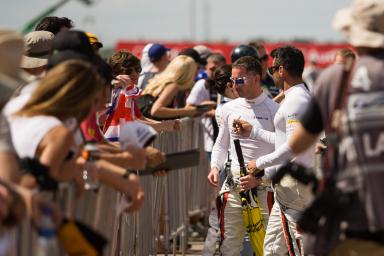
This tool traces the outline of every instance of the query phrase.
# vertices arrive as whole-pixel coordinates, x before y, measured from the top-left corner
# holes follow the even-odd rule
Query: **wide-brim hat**
[[[22,57],[21,67],[27,69],[37,68],[45,66],[48,62],[49,57],[51,52],[54,35],[53,33],[46,31],[33,31],[24,36],[24,42],[25,40],[26,47],[23,58]]]
[[[384,48],[384,0],[354,0],[350,7],[341,9],[337,12],[333,21],[333,27],[343,33],[346,37],[348,42],[352,45],[356,47]]]
[[[22,37],[15,31],[4,28],[0,28],[0,73],[7,76],[11,78],[15,78],[18,76],[20,69],[20,64],[22,57],[24,49],[24,42]]]
[[[23,39],[17,32],[4,28],[0,28],[0,102],[3,102],[9,98],[9,97],[17,87],[24,83],[24,81],[21,76],[20,64],[22,56],[24,49],[24,43]]]

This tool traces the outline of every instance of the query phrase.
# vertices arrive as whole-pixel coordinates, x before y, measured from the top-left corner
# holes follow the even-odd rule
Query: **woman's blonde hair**
[[[94,67],[90,64],[80,60],[68,60],[51,69],[39,84],[24,107],[14,115],[34,116],[39,115],[47,115],[56,117],[63,121],[73,117],[79,122],[85,119],[88,115],[98,95],[104,87],[104,80],[99,76]]]
[[[177,85],[180,90],[185,90],[191,88],[193,85],[194,78],[196,74],[197,66],[195,62],[191,57],[185,56],[178,56],[172,60],[169,64],[164,71],[154,77],[154,78],[150,80],[148,85],[143,92],[143,94],[150,94],[152,95],[154,91],[162,91],[168,85],[174,83]]]

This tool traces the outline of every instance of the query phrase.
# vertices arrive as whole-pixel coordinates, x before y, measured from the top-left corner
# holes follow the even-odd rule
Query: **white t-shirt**
[[[198,105],[205,101],[209,101],[210,99],[210,93],[208,89],[206,88],[205,83],[206,82],[204,79],[200,79],[200,80],[196,82],[187,98],[186,103],[189,104],[197,106]],[[201,121],[203,125],[204,144],[204,148],[206,152],[211,152],[213,147],[213,139],[214,133],[213,126],[211,118],[202,118]]]
[[[37,88],[39,81],[40,80],[37,80],[23,87],[17,97],[13,98],[4,106],[3,111],[4,115],[8,118],[14,113],[18,111],[27,103],[30,98],[33,91]]]
[[[83,139],[80,131],[77,126],[77,122],[73,118],[67,119],[64,123],[54,117],[50,116],[20,117],[14,117],[13,114],[18,111],[27,103],[35,89],[36,89],[40,81],[34,81],[23,88],[18,96],[10,100],[3,109],[3,113],[9,123],[13,143],[16,151],[19,157],[34,157],[35,151],[38,145],[45,134],[56,126],[63,124],[71,130],[72,130],[76,145],[79,145],[83,143]]]
[[[220,170],[226,162],[227,158],[226,158],[228,150],[230,150],[232,160],[231,167],[232,174],[235,178],[240,176],[239,169],[239,165],[233,141],[235,139],[240,139],[240,143],[242,148],[245,164],[251,160],[263,155],[270,153],[274,150],[274,146],[261,140],[255,140],[238,136],[233,131],[232,125],[234,119],[242,119],[252,123],[268,131],[274,131],[273,120],[279,106],[279,105],[271,100],[263,93],[253,100],[247,100],[243,98],[239,98],[226,103],[222,108],[222,115],[218,137],[212,151],[211,167],[215,167]]]
[[[27,117],[11,116],[9,120],[10,128],[12,137],[12,141],[17,155],[21,158],[28,157],[32,158],[35,157],[36,151],[41,141],[48,132],[52,129],[62,124],[62,122],[56,118],[51,116],[41,116]]]
[[[224,105],[225,104],[231,101],[232,101],[232,99],[224,97],[220,95],[218,101],[220,102],[217,106],[215,112],[215,118],[220,130],[220,127],[222,115],[222,108]],[[220,100],[221,99],[223,100]]]

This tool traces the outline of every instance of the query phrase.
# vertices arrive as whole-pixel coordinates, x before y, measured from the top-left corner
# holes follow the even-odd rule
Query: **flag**
[[[111,105],[107,111],[106,115],[107,115],[106,121],[103,128],[104,137],[110,141],[118,141],[120,134],[120,127],[127,123],[135,120],[141,117],[141,113],[137,106],[136,99],[141,96],[141,90],[132,84],[125,88],[118,88],[114,89],[112,96],[112,100]]]

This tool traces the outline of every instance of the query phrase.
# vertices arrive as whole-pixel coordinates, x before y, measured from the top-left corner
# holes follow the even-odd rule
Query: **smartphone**
[[[210,110],[211,108],[207,105],[197,105],[196,107],[197,111],[202,112],[206,112]]]

